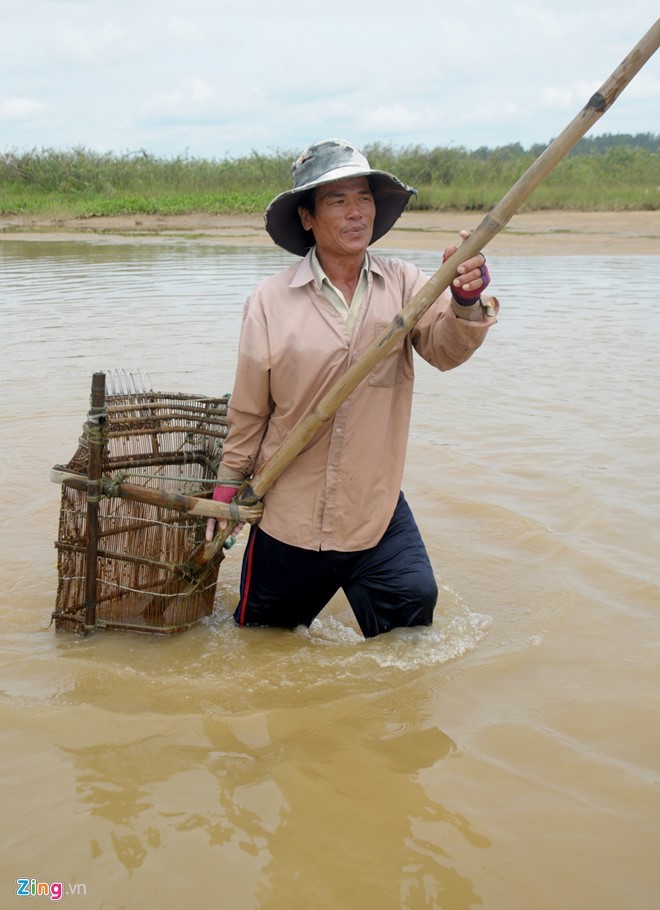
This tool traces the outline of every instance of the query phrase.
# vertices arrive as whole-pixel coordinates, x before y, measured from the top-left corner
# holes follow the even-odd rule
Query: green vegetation
[[[290,187],[290,164],[297,153],[288,151],[265,156],[256,152],[238,159],[208,160],[182,156],[169,159],[158,158],[144,151],[129,155],[101,154],[80,147],[62,152],[50,149],[0,153],[0,214],[24,214],[86,218],[104,215],[209,213],[213,214],[260,213],[276,194]],[[527,201],[524,210],[563,209],[582,211],[652,210],[660,209],[660,136],[641,134],[605,136],[583,139]],[[389,171],[419,190],[411,209],[488,211],[545,148],[541,145],[525,150],[519,143],[493,149],[397,147],[375,144],[363,149],[373,167]]]

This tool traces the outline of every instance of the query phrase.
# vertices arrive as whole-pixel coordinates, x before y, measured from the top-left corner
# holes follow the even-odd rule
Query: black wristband
[[[452,298],[455,302],[461,306],[471,306],[480,301],[481,297],[480,292],[476,297],[467,299],[459,297],[454,291],[454,287],[451,287]]]

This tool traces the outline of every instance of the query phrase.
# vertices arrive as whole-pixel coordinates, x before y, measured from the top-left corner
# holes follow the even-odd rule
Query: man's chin
[[[362,249],[366,249],[369,244],[372,234],[365,230],[366,231],[357,231],[344,235],[344,242],[348,248],[357,250]]]

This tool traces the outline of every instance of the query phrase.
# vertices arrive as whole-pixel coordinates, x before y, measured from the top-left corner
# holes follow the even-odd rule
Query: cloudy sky
[[[299,149],[317,139],[340,135],[359,145],[376,141],[396,145],[492,147],[518,141],[526,147],[555,137],[657,19],[658,0],[328,0],[324,2],[275,0],[0,0],[0,151],[80,147],[125,154],[143,149],[159,156],[223,157]],[[660,51],[634,80],[590,134],[660,132]]]

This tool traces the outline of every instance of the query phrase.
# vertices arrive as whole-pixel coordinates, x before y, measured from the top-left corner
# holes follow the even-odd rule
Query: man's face
[[[364,254],[371,240],[376,210],[374,200],[366,177],[356,177],[337,181],[319,187],[316,192],[315,214],[299,207],[300,218],[304,228],[313,232],[318,251],[321,257],[324,252],[329,255],[338,256]]]

